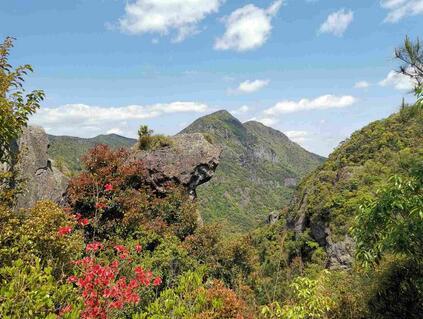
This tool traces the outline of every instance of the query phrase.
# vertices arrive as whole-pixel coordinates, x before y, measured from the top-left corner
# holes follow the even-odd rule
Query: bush
[[[194,272],[188,272],[180,277],[178,285],[173,289],[168,289],[162,292],[156,301],[150,304],[145,311],[131,318],[136,319],[153,318],[162,319],[172,318],[177,319],[232,319],[252,318],[251,314],[243,301],[239,299],[233,291],[227,288],[219,281],[211,281],[205,283],[204,269],[199,269]]]
[[[173,143],[172,139],[164,135],[151,135],[153,134],[153,130],[148,129],[148,127],[144,125],[142,126],[141,126],[138,132],[139,137],[138,142],[138,148],[141,150],[149,151],[153,151],[160,148],[172,146],[174,144]]]
[[[185,191],[169,184],[166,188],[164,193],[158,194],[153,191],[147,179],[147,174],[141,161],[129,161],[129,152],[123,149],[114,151],[104,145],[100,145],[89,151],[83,160],[87,170],[71,180],[68,189],[68,196],[70,207],[74,214],[79,213],[84,218],[88,219],[91,226],[87,228],[86,236],[90,238],[94,236],[96,240],[110,238],[118,234],[123,238],[127,237],[142,226],[160,233],[172,233],[182,239],[193,233],[197,226],[198,215],[195,204],[191,201]]]
[[[12,265],[13,260],[20,259],[30,263],[35,258],[39,259],[42,267],[49,266],[52,268],[52,274],[58,279],[62,278],[64,274],[70,270],[71,266],[70,262],[74,259],[79,257],[83,248],[83,237],[81,231],[76,231],[66,237],[58,233],[58,229],[65,227],[76,228],[77,224],[74,218],[65,212],[55,204],[48,201],[37,203],[35,207],[19,214],[5,208],[0,208],[0,264],[5,265]]]
[[[78,298],[75,290],[70,285],[62,284],[58,284],[52,273],[52,268],[48,267],[44,268],[41,265],[40,259],[36,258],[30,262],[26,262],[20,259],[13,262],[11,266],[5,266],[0,269],[0,317],[4,319],[25,318],[45,318],[50,315],[53,318],[57,318],[54,314],[67,307],[78,302]]]

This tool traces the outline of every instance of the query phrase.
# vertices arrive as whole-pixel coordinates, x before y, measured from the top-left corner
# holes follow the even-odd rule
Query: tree
[[[387,185],[378,191],[375,198],[365,200],[360,206],[352,232],[357,243],[356,252],[357,259],[365,265],[369,265],[380,260],[385,253],[401,254],[420,263],[423,259],[423,168],[423,158],[417,157],[415,165],[408,176],[400,176],[396,175],[391,177]]]
[[[27,124],[29,115],[33,114],[40,106],[40,102],[44,99],[44,92],[40,90],[35,90],[28,94],[25,94],[25,89],[23,88],[24,76],[33,71],[31,65],[24,65],[14,68],[10,65],[8,61],[10,50],[13,46],[13,38],[7,37],[0,46],[0,163],[10,163],[11,157],[11,142],[17,138]]]
[[[395,50],[395,57],[404,63],[402,64],[398,72],[405,75],[409,77],[416,82],[416,87],[419,87],[423,85],[423,49],[420,42],[418,38],[415,42],[411,41],[407,35],[403,46]]]

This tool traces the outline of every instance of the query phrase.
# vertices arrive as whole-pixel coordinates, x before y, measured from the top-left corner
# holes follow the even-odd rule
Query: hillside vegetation
[[[49,135],[50,148],[49,149],[49,154],[55,161],[59,169],[62,165],[72,172],[77,172],[82,170],[81,161],[82,156],[86,154],[91,149],[98,145],[102,144],[107,145],[114,149],[122,147],[127,148],[133,146],[136,142],[136,140],[113,134],[102,135],[92,138],[82,138],[66,136],[59,136]]]
[[[213,142],[223,148],[221,160],[214,177],[211,181],[198,189],[199,198],[202,216],[206,222],[218,222],[233,230],[240,231],[251,229],[265,220],[267,215],[274,210],[278,210],[288,204],[297,183],[300,179],[318,166],[323,162],[323,158],[305,150],[282,133],[257,122],[253,121],[242,123],[226,111],[219,111],[197,120],[180,133],[202,133]]]
[[[385,119],[374,122],[353,134],[332,153],[322,167],[315,171],[302,181],[289,208],[289,220],[294,221],[301,219],[304,227],[303,232],[309,234],[313,240],[324,246],[330,241],[335,242],[343,240],[348,233],[359,205],[362,201],[375,196],[376,190],[384,186],[388,181],[389,177],[396,174],[401,175],[407,174],[413,166],[423,165],[423,109],[417,105],[412,107],[407,107]]]

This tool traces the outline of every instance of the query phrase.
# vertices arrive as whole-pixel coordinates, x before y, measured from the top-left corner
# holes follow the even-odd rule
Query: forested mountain
[[[49,151],[50,156],[54,159],[59,166],[63,164],[68,169],[72,172],[80,171],[82,169],[80,160],[83,155],[87,153],[88,150],[99,144],[104,144],[113,148],[126,147],[130,147],[136,143],[136,140],[128,138],[115,134],[110,134],[108,135],[102,135],[92,138],[82,138],[66,136],[58,136],[50,135],[48,136],[50,144]]]
[[[359,206],[365,200],[376,196],[376,190],[380,189],[388,183],[388,179],[394,175],[409,175],[410,171],[423,166],[423,113],[420,106],[407,107],[385,119],[374,122],[354,133],[334,151],[323,165],[301,182],[289,209],[289,219],[296,229],[326,249],[328,253],[328,262],[330,266],[347,266],[352,260],[347,256],[352,253],[352,244],[348,234]]]
[[[214,143],[219,145],[223,150],[220,164],[212,181],[204,186],[199,187],[198,192],[202,215],[206,222],[218,222],[233,230],[248,230],[264,221],[268,214],[287,205],[297,184],[301,178],[321,164],[324,159],[303,149],[297,144],[289,140],[287,136],[280,132],[255,121],[242,123],[226,111],[219,111],[198,119],[180,133],[203,133]]]

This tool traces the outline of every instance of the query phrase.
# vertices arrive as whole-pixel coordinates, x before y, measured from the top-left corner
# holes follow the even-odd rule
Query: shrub
[[[292,282],[291,286],[293,293],[292,299],[288,300],[282,307],[278,302],[274,302],[272,305],[263,307],[262,312],[263,318],[279,319],[310,319],[327,318],[328,313],[334,308],[335,304],[326,291],[327,287],[325,285],[329,276],[329,271],[324,271],[317,280],[311,279],[307,277],[298,277]]]
[[[160,148],[172,146],[174,144],[173,143],[172,139],[164,135],[151,135],[153,134],[153,130],[149,130],[148,126],[142,125],[144,126],[141,126],[138,132],[139,139],[138,140],[138,148],[141,150],[149,151],[153,151]]]
[[[83,308],[81,314],[81,318],[88,319],[121,317],[129,308],[135,308],[139,304],[141,299],[140,294],[143,294],[144,289],[153,286],[157,287],[161,285],[162,281],[161,277],[153,277],[152,271],[147,271],[139,265],[135,264],[134,259],[142,251],[141,246],[136,245],[132,247],[128,247],[121,245],[115,245],[111,247],[110,243],[93,242],[86,245],[86,250],[87,256],[74,262],[75,268],[75,275],[69,276],[68,281],[73,283],[77,286],[83,300]]]
[[[26,262],[20,259],[13,262],[12,265],[0,268],[0,317],[5,319],[22,318],[45,318],[50,315],[53,318],[57,318],[54,314],[74,303],[77,303],[78,299],[76,292],[70,285],[62,284],[58,283],[52,274],[52,268],[48,267],[42,268],[40,259],[36,258],[30,262]]]
[[[13,261],[19,258],[26,262],[30,262],[36,258],[40,259],[41,266],[44,267],[48,265],[52,268],[52,273],[56,278],[60,279],[71,267],[70,263],[74,258],[78,258],[83,248],[83,239],[81,231],[76,231],[66,237],[58,233],[57,229],[68,227],[73,228],[78,227],[75,219],[52,202],[45,201],[37,203],[35,207],[19,214],[7,209],[0,209],[0,263],[3,265],[11,265]]]
[[[237,297],[233,291],[227,288],[219,281],[212,281],[204,283],[205,278],[204,273],[204,269],[199,269],[194,272],[188,272],[180,277],[178,285],[173,289],[167,289],[162,292],[155,302],[151,303],[144,312],[134,315],[133,319],[153,318],[162,319],[172,318],[177,319],[198,319],[202,318],[209,319],[232,319],[252,318],[250,313],[245,303]]]
[[[89,219],[91,226],[87,228],[86,237],[99,240],[112,237],[118,234],[124,238],[129,236],[140,227],[152,229],[160,233],[172,233],[183,239],[194,231],[197,226],[198,215],[194,204],[183,190],[169,184],[161,194],[155,193],[148,183],[147,174],[141,161],[128,161],[129,152],[123,149],[114,151],[102,144],[89,151],[83,160],[87,170],[71,180],[68,189],[68,195],[70,207],[75,214],[79,213],[84,218]]]

